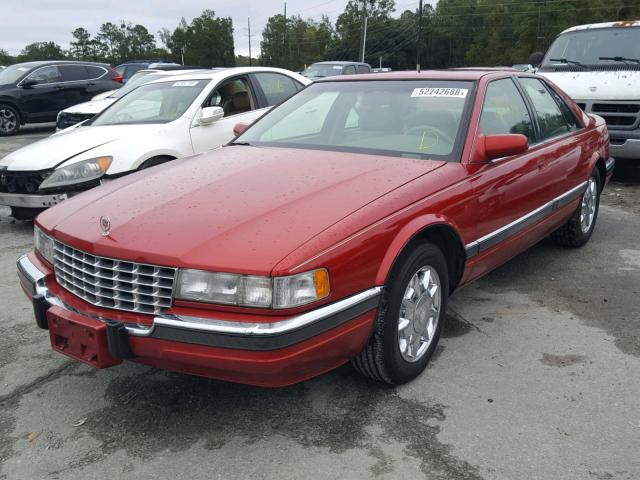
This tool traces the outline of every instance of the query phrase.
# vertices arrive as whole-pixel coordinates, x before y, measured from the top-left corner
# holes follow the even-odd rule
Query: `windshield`
[[[311,85],[268,113],[238,138],[233,143],[352,152],[420,158],[431,158],[445,160],[458,160],[458,154],[463,113],[471,98],[472,82],[454,81],[374,81],[320,82]]]
[[[309,68],[302,73],[303,76],[308,77],[325,77],[337,75],[340,75],[342,71],[343,65],[329,64],[312,64]]]
[[[554,41],[544,59],[541,70],[576,69],[584,69],[595,66],[617,66],[623,68],[627,65],[637,65],[640,60],[640,27],[615,27],[612,28],[579,30],[563,34]],[[610,57],[605,60],[601,57]]]
[[[178,80],[172,81],[142,85],[112,105],[85,125],[109,125],[132,124],[167,123],[181,117],[207,84],[210,80]]]
[[[12,84],[16,83],[19,79],[32,69],[32,67],[25,66],[20,64],[16,64],[5,68],[0,70],[0,85],[5,85]]]
[[[155,72],[148,72],[138,72],[133,75],[124,86],[115,91],[113,94],[109,95],[110,98],[120,98],[129,92],[133,90],[139,86],[145,83],[165,77],[166,76],[157,76],[149,77],[150,73],[151,74]]]

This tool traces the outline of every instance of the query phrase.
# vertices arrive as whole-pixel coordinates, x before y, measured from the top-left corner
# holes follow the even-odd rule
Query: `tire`
[[[393,385],[403,384],[417,377],[426,367],[437,345],[444,321],[448,301],[449,283],[447,264],[441,250],[429,242],[417,246],[401,259],[393,269],[384,288],[373,330],[368,343],[361,353],[352,360],[352,365],[362,374],[370,378]],[[429,271],[428,286],[432,280],[439,290],[431,297],[425,293],[418,295],[421,283],[413,292],[419,300],[413,302],[414,297],[409,288],[416,276],[420,278],[421,271],[423,280]],[[427,333],[428,342],[422,342],[423,336],[412,349],[406,337],[417,331]],[[428,309],[433,305],[437,307],[437,315]],[[414,315],[410,315],[409,308],[419,310]],[[403,306],[405,296],[411,296],[407,304]],[[407,326],[405,317],[414,319]],[[432,329],[422,329],[423,325],[431,325]],[[401,330],[401,324],[405,324],[405,328]],[[428,318],[433,318],[433,322],[429,322]],[[432,315],[424,315],[430,311]],[[401,322],[401,312],[404,318]]]
[[[596,166],[592,172],[587,182],[587,187],[576,210],[568,221],[561,227],[551,234],[551,239],[558,244],[562,246],[576,248],[585,245],[589,240],[595,228],[599,207],[601,188],[602,185],[599,172]]]
[[[21,121],[19,112],[12,106],[7,104],[0,104],[0,136],[8,136],[15,135],[19,130]]]
[[[173,160],[175,160],[175,158],[170,156],[156,156],[158,157],[153,157],[143,162],[139,168],[139,170],[150,168],[167,162]]]

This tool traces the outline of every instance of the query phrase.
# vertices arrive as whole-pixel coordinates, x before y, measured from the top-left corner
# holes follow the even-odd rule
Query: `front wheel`
[[[13,107],[9,105],[5,104],[0,104],[0,136],[6,136],[15,135],[18,131],[20,127],[20,119],[19,112]]]
[[[601,181],[598,169],[595,167],[587,182],[587,185],[577,209],[567,223],[551,234],[551,238],[557,243],[563,246],[572,247],[580,247],[586,244],[589,240],[595,228],[599,207],[601,188]]]
[[[351,361],[354,367],[365,376],[394,385],[408,382],[418,376],[426,367],[438,343],[446,311],[449,289],[448,272],[445,257],[434,244],[426,243],[415,247],[393,270],[384,289],[373,330],[368,344],[362,352]]]

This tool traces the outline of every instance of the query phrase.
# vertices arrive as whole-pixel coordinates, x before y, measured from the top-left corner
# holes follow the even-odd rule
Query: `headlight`
[[[73,164],[56,170],[41,183],[40,189],[46,189],[87,182],[98,179],[104,175],[112,162],[113,157],[109,156],[104,156],[81,161]]]
[[[36,226],[34,228],[34,247],[49,263],[54,264],[54,243],[53,239],[49,236],[45,234]]]
[[[178,286],[176,297],[180,299],[240,306],[281,309],[294,307],[306,304],[325,297],[330,293],[329,278],[326,268],[285,277],[265,277],[211,272],[196,270],[185,269],[179,271]]]

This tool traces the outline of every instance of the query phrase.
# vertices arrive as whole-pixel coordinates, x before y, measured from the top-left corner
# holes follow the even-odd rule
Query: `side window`
[[[47,66],[38,69],[26,78],[30,80],[35,80],[39,84],[47,84],[61,82],[62,78],[61,74],[57,66]]]
[[[496,134],[522,134],[528,137],[529,143],[535,143],[535,135],[532,120],[523,98],[519,91],[511,79],[501,79],[490,83],[487,88],[480,123],[480,128],[483,134],[487,135]]]
[[[370,68],[365,65],[358,65],[357,68],[357,72],[360,73],[370,73]]]
[[[294,80],[284,75],[275,73],[255,73],[255,77],[263,92],[266,98],[268,105],[272,106],[280,103],[298,91],[298,88]]]
[[[225,82],[216,88],[204,106],[219,106],[223,108],[225,117],[242,113],[253,109],[253,102],[246,77]]]
[[[104,68],[96,66],[87,65],[85,68],[87,69],[89,79],[96,79],[100,78],[105,75],[106,71]]]
[[[545,85],[550,94],[555,100],[563,114],[572,131],[578,130],[584,128],[577,119],[569,107],[559,94],[552,88],[546,84]]]
[[[356,73],[356,69],[354,65],[349,65],[345,66],[342,73],[345,75],[354,74]]]
[[[87,80],[88,74],[86,68],[82,65],[64,65],[59,67],[62,77],[62,81],[66,82],[81,81]]]
[[[519,78],[520,82],[531,99],[539,121],[542,138],[546,140],[572,131],[558,105],[545,86],[540,80],[533,78]]]

